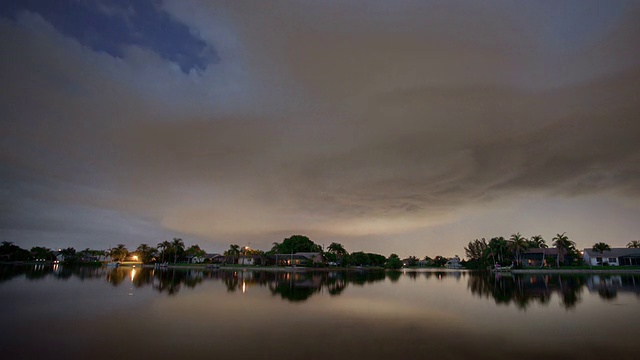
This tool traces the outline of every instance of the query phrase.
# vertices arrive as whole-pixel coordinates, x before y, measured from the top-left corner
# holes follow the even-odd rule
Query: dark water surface
[[[456,271],[355,272],[305,272],[162,270],[131,268],[72,268],[33,266],[0,266],[0,356],[5,359],[131,359],[497,359],[640,359],[640,275],[498,275]]]

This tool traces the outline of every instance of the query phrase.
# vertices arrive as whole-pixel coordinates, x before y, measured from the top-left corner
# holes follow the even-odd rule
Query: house
[[[216,258],[218,257],[222,257],[222,261],[219,262],[223,262],[224,258],[225,257],[219,254],[208,254],[208,253],[202,256],[187,256],[187,259],[188,257],[190,263],[201,263],[208,262],[213,263]]]
[[[456,257],[451,258],[445,263],[445,267],[448,268],[455,269],[459,269],[463,267],[461,263],[460,264],[460,259],[458,256],[454,256]]]
[[[262,265],[263,261],[263,257],[259,255],[240,255],[238,259],[238,264],[243,265]]]
[[[320,252],[299,252],[294,255],[298,255],[304,257],[309,263],[309,261],[313,263],[314,264],[324,263],[325,259],[324,258]],[[304,265],[306,264],[302,263],[298,265]]]
[[[640,265],[640,248],[613,248],[609,251],[605,251],[601,254],[590,249],[584,249],[583,258],[584,262],[592,266],[601,266],[606,264],[609,266],[627,266],[631,265],[636,266]]]
[[[320,252],[300,252],[292,254],[276,254],[268,257],[269,262],[274,263],[278,266],[305,266],[309,264],[320,264],[325,262],[324,258]]]
[[[555,248],[530,248],[525,251],[521,254],[522,266],[525,267],[533,267],[554,266],[557,262],[557,258],[559,254],[559,249]],[[565,263],[568,261],[568,254],[567,250],[563,249],[563,259]]]
[[[423,267],[430,266],[434,263],[433,262],[432,260],[428,260],[422,259],[423,260],[419,260],[417,264],[419,267]]]

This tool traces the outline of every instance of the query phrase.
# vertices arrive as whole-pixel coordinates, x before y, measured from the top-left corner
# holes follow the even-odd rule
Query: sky
[[[0,122],[0,239],[27,248],[34,246],[106,249],[122,243],[131,248],[179,237],[210,252],[223,252],[231,243],[264,250],[294,234],[303,234],[325,247],[336,241],[349,250],[406,256],[464,256],[464,246],[476,238],[542,235],[550,244],[557,233],[564,233],[582,249],[602,241],[619,248],[640,237],[640,1],[535,1],[217,1],[193,0],[87,1],[7,0],[0,3]]]

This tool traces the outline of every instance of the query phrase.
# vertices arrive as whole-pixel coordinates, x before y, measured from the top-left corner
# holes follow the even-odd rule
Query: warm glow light
[[[246,293],[246,283],[243,279],[242,286],[242,290],[243,294]]]
[[[136,255],[134,255],[133,258],[133,260],[137,261],[138,260],[138,256]]]
[[[136,273],[136,269],[134,268],[132,268],[131,275],[131,280],[133,283]]]

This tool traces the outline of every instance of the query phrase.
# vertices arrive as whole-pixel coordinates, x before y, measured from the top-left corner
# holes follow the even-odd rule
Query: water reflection
[[[468,282],[468,289],[476,296],[493,299],[498,304],[512,304],[523,310],[536,303],[544,305],[548,303],[553,293],[559,296],[564,309],[573,309],[582,301],[582,295],[585,290],[591,293],[597,293],[602,299],[609,300],[615,299],[619,291],[633,293],[640,298],[640,275],[629,275],[609,274],[605,275],[569,274],[525,274],[519,275],[495,273],[491,274],[471,273]]]
[[[0,266],[0,283],[21,277],[31,281],[36,281],[49,277],[60,280],[76,278],[82,281],[92,279],[103,279],[112,286],[117,287],[127,283],[134,288],[147,287],[170,296],[178,294],[183,288],[192,289],[207,281],[222,282],[230,293],[239,292],[250,296],[252,287],[266,287],[272,295],[291,302],[302,302],[317,294],[325,294],[329,296],[339,296],[349,286],[358,286],[387,280],[391,283],[397,283],[403,276],[416,283],[421,279],[440,281],[446,279],[467,280],[467,288],[472,295],[482,298],[491,299],[500,305],[513,305],[519,309],[524,310],[534,304],[547,305],[554,294],[560,298],[562,306],[566,309],[573,309],[581,302],[584,293],[595,294],[607,301],[616,299],[619,293],[633,293],[640,298],[640,275],[620,274],[562,274],[523,274],[523,275],[458,271],[324,271],[315,272],[251,271],[241,270],[231,271],[196,269],[176,269],[81,267],[34,265],[28,266]]]

